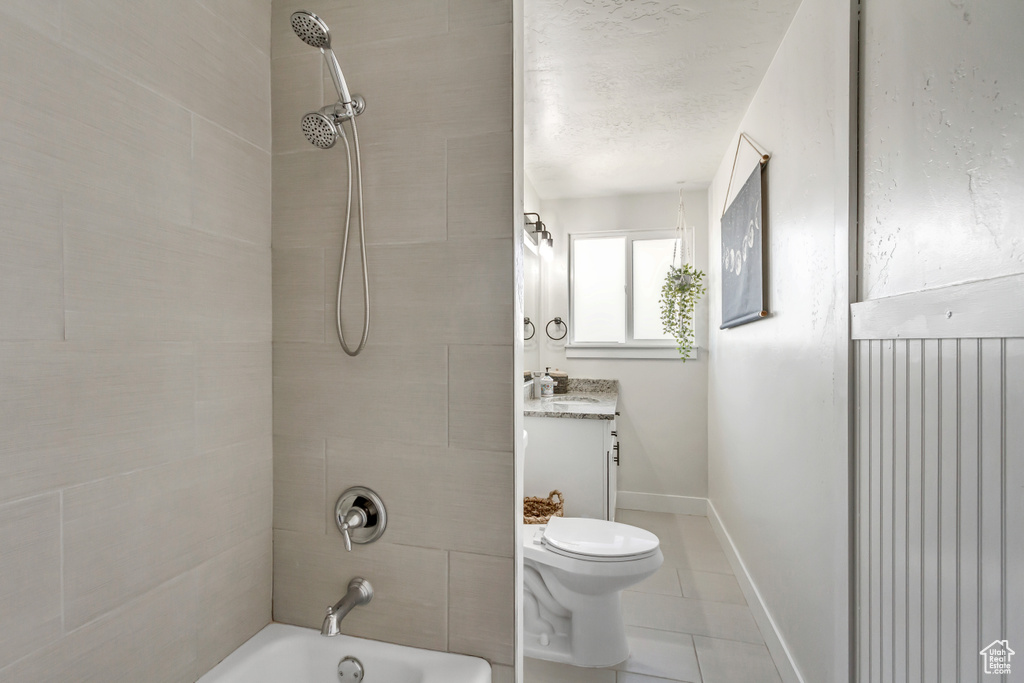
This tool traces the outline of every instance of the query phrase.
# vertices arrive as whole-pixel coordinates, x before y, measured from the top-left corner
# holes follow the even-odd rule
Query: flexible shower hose
[[[356,161],[355,166],[358,203],[359,242],[363,277],[364,309],[363,330],[359,344],[354,350],[350,349],[345,340],[341,314],[342,296],[351,221],[353,168],[352,159],[352,149],[346,135],[341,136],[345,143],[348,172],[348,190],[346,208],[345,229],[341,254],[336,307],[336,325],[339,341],[345,353],[352,357],[358,355],[365,345],[368,334],[370,309],[366,255],[363,204],[363,193],[361,171],[361,162],[355,116],[348,119],[351,124]]]

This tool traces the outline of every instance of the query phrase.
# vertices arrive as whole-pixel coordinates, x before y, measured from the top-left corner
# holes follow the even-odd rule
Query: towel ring
[[[535,335],[536,331],[536,327],[532,322],[529,317],[524,317],[524,326],[529,325],[532,330],[530,334],[524,338],[524,341],[528,341],[532,339]]]
[[[567,335],[568,329],[561,317],[556,317],[548,322],[545,329],[547,336],[551,339],[556,341],[564,339]],[[565,331],[563,333],[560,337],[555,337],[551,335],[549,329],[551,324],[555,324],[559,326],[565,327]]]

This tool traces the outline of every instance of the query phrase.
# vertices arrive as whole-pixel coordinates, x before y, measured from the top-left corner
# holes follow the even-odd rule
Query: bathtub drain
[[[364,669],[360,661],[354,657],[348,656],[339,661],[337,670],[339,679],[342,683],[358,683],[363,679]]]

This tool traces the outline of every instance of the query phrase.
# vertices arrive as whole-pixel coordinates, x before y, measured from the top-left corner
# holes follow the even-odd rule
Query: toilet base
[[[569,637],[564,634],[558,634],[550,635],[546,634],[524,633],[524,655],[531,658],[568,664],[572,664],[571,645]]]
[[[597,668],[613,666],[628,658],[629,651],[620,605],[621,591],[603,595],[586,595],[571,593],[552,578],[547,567],[538,567],[528,560],[525,564],[524,599],[524,653],[532,658],[570,664],[576,666]]]
[[[524,637],[524,655],[530,658],[566,664],[582,668],[605,668],[617,665],[628,658],[628,654],[620,660],[607,664],[592,664],[576,662],[572,656],[570,638],[563,634],[557,634],[548,638],[546,646],[539,635],[526,633]]]

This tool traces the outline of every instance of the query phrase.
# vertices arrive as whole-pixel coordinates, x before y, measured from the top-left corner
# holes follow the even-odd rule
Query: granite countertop
[[[546,417],[580,419],[614,420],[617,408],[617,380],[591,380],[570,378],[569,382],[568,393],[538,399],[530,398],[525,401],[524,415],[531,417]]]

